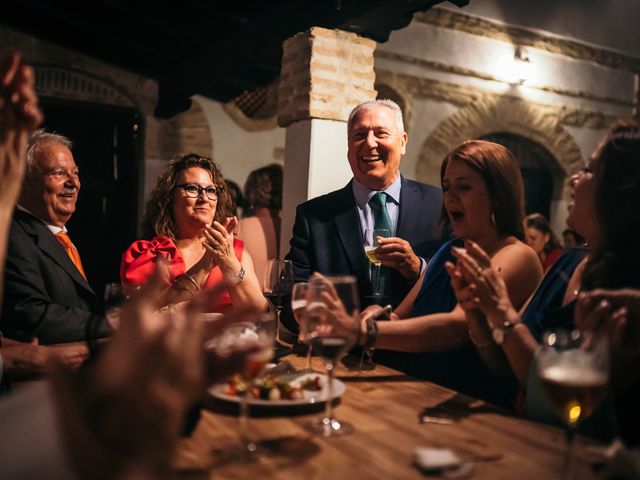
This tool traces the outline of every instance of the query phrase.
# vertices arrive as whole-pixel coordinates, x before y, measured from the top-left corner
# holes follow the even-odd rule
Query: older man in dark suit
[[[14,214],[10,233],[5,272],[5,290],[0,328],[4,336],[22,341],[29,341],[35,338],[42,344],[71,342],[108,335],[110,329],[105,318],[97,312],[97,298],[87,281],[78,252],[69,238],[65,225],[74,212],[80,185],[77,167],[70,149],[71,143],[68,139],[59,135],[38,131],[31,137],[27,150],[27,170],[19,202]]]
[[[357,277],[360,296],[363,306],[372,302],[372,288],[370,278],[370,266],[364,251],[364,231],[377,228],[382,220],[391,231],[391,238],[381,238],[377,256],[386,269],[386,300],[394,307],[398,305],[419,277],[428,260],[443,242],[437,228],[441,207],[441,190],[435,187],[406,179],[398,173],[401,157],[405,154],[408,136],[404,130],[401,109],[389,99],[363,103],[352,111],[348,123],[348,160],[354,177],[344,188],[298,205],[290,250],[286,258],[293,261],[296,280],[303,281],[314,271],[326,274],[351,274]]]

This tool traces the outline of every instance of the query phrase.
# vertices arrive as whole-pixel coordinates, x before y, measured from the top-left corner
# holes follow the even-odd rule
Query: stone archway
[[[512,97],[484,97],[462,108],[455,114],[439,124],[423,144],[416,168],[416,179],[425,182],[439,184],[440,166],[442,160],[448,152],[466,140],[478,138],[496,132],[505,132],[521,135],[545,146],[558,162],[558,167],[566,177],[580,168],[583,164],[583,157],[579,147],[573,138],[562,126],[557,115],[541,106],[533,105],[521,99]],[[560,197],[567,198],[568,193],[566,188],[561,188]]]

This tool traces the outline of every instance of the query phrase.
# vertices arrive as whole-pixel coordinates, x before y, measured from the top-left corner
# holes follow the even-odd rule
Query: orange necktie
[[[86,280],[86,276],[83,268],[79,254],[76,248],[71,241],[69,235],[63,232],[60,232],[55,236],[58,241],[64,248],[67,254],[73,263],[81,274]]]

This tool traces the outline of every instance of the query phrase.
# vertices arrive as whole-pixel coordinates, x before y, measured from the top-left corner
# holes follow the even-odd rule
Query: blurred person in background
[[[246,214],[247,208],[246,201],[241,189],[236,182],[225,178],[225,183],[227,186],[230,195],[230,199],[229,212],[227,216],[235,216],[238,218],[243,218]]]
[[[575,248],[584,246],[586,240],[574,230],[567,227],[562,233],[563,243],[565,249]]]
[[[528,215],[525,219],[525,238],[528,245],[532,247],[539,257],[544,271],[546,272],[553,263],[559,258],[563,251],[561,246],[547,219],[542,214],[536,213]]]
[[[262,281],[264,273],[268,260],[279,258],[280,227],[281,223],[282,195],[283,170],[280,164],[272,164],[252,171],[249,175],[244,187],[245,197],[248,206],[247,216],[239,221],[237,231],[239,239],[243,240],[253,259],[258,280]]]

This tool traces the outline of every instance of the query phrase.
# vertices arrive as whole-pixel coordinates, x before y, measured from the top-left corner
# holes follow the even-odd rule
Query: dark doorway
[[[80,170],[81,188],[75,213],[67,225],[71,237],[79,250],[88,279],[96,294],[101,298],[106,283],[119,281],[119,268],[122,252],[136,239],[138,220],[137,216],[142,152],[142,130],[139,115],[135,109],[90,104],[65,102],[43,99],[42,104],[45,115],[44,129],[68,136],[73,142],[73,156]]]
[[[522,136],[504,132],[497,132],[482,137],[482,139],[494,142],[502,145],[509,149],[514,155],[519,164],[523,179],[525,191],[525,208],[526,214],[537,212],[542,214],[550,220],[550,209],[554,185],[551,167],[557,163],[552,154],[542,145]]]

